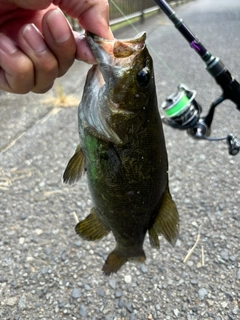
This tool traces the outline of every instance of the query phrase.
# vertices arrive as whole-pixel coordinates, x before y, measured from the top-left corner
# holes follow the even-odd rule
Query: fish
[[[116,272],[128,261],[144,262],[146,257],[143,247],[146,234],[148,233],[151,246],[155,248],[160,248],[159,235],[163,235],[170,244],[174,247],[179,233],[179,214],[175,203],[169,191],[168,172],[168,159],[161,119],[158,107],[154,76],[153,61],[146,46],[146,32],[141,32],[131,39],[120,39],[107,40],[87,32],[86,37],[97,63],[90,68],[87,75],[82,97],[78,111],[78,123],[80,142],[74,154],[67,165],[63,177],[63,181],[68,184],[76,183],[86,173],[93,206],[88,216],[77,224],[75,228],[76,233],[82,238],[89,241],[99,240],[112,232],[116,242],[115,248],[108,256],[102,269],[103,273],[108,276]]]

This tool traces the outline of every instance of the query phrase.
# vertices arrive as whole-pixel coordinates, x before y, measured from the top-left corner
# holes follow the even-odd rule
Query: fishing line
[[[148,47],[157,58],[160,62],[167,70],[170,75],[179,83],[181,83],[181,82],[178,78],[176,74],[169,68],[167,64],[160,56],[155,50],[153,46],[150,45],[148,41],[146,41]],[[121,14],[132,28],[133,28],[136,33],[138,33],[140,32],[127,17],[121,9],[115,2],[114,0],[110,0],[110,1]]]

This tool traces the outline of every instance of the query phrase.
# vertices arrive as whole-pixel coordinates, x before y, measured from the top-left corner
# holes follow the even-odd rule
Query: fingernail
[[[16,46],[5,34],[1,33],[0,34],[0,49],[7,54],[12,54],[17,51],[17,47]]]
[[[65,42],[66,41],[70,38],[71,34],[70,26],[69,25],[64,16],[60,10],[52,10],[49,14],[47,18],[47,20],[48,26],[52,35],[56,41],[56,42],[61,43]]]
[[[35,52],[39,53],[43,52],[46,48],[46,46],[42,37],[39,31],[35,26],[34,24],[29,24],[25,26],[23,30],[23,36],[25,40],[28,44]]]

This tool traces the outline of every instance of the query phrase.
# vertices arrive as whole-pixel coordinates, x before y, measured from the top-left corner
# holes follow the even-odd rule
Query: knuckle
[[[10,80],[9,78],[9,85],[14,93],[23,94],[28,93],[32,88],[34,84],[34,69],[33,65],[31,61],[27,59],[19,59],[18,64],[13,66],[14,69],[12,70],[11,75],[12,75]]]
[[[49,75],[53,77],[54,78],[56,78],[58,73],[58,63],[56,59],[51,59],[45,62],[45,63],[43,62],[40,67],[41,71],[41,73],[45,74],[46,76],[50,76]]]
[[[16,67],[13,71],[16,75],[19,81],[23,81],[23,84],[27,78],[28,79],[33,76],[34,71],[34,67],[32,63],[29,59],[19,59],[18,65]],[[21,83],[22,82],[18,83],[21,84]]]

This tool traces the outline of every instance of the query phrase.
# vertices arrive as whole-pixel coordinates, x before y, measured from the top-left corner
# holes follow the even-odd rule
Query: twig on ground
[[[76,212],[73,211],[72,214],[77,224],[79,221],[79,220],[77,216]]]
[[[195,243],[192,248],[191,248],[186,256],[183,261],[183,263],[186,263],[188,259],[189,259],[196,247],[200,240],[200,235],[202,224],[199,226],[197,238]]]

